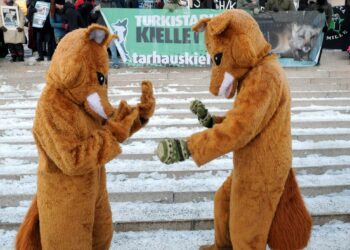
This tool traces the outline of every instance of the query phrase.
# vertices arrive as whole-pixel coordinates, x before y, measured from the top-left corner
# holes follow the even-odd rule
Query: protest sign
[[[337,49],[346,50],[350,44],[350,6],[337,6],[333,8],[332,21],[329,26],[325,41],[324,48],[331,49]]]
[[[36,28],[43,28],[45,22],[50,10],[50,4],[49,2],[37,1],[35,5],[35,7],[37,10],[38,11],[34,13],[33,20],[33,24],[32,26]]]
[[[1,16],[3,23],[4,26],[9,30],[14,30],[18,27],[19,23],[19,18],[18,7],[16,6],[1,6]]]
[[[192,32],[191,28],[197,21],[203,18],[213,17],[223,12],[222,10],[200,9],[181,9],[172,11],[155,9],[106,9],[102,8],[102,14],[110,31],[118,35],[119,40],[115,40],[119,52],[124,62],[129,65],[140,66],[209,66],[211,61],[205,47],[203,33]],[[280,62],[285,66],[295,67],[312,66],[317,63],[320,53],[323,37],[322,29],[325,22],[325,18],[324,13],[310,11],[306,12],[284,12],[268,12],[259,14],[253,16],[257,21],[265,37],[272,45],[272,52],[280,55]]]

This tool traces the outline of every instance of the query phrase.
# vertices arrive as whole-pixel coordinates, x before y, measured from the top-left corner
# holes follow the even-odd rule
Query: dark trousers
[[[44,56],[44,50],[45,52],[47,47],[47,54],[48,58],[51,58],[54,52],[56,42],[55,44],[54,32],[53,34],[53,32],[41,29],[38,29],[36,33],[36,44],[38,52],[40,58],[43,58]]]
[[[19,43],[20,44],[14,44],[11,43],[7,44],[9,50],[12,57],[13,58],[23,58],[24,56],[24,51],[23,44]]]

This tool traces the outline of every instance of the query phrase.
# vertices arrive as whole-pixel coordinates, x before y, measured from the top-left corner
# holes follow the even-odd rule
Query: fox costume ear
[[[192,26],[192,30],[196,32],[203,32],[205,29],[208,23],[211,19],[212,18],[205,18],[200,20],[196,23],[196,24]]]
[[[228,27],[230,22],[230,19],[225,16],[219,16],[214,19],[209,18],[205,18],[198,21],[192,28],[193,31],[197,32],[201,32],[205,30],[208,27],[209,30],[212,35],[219,35],[225,31]]]
[[[211,20],[209,24],[208,23],[208,28],[209,28],[212,35],[219,35],[223,33],[229,26],[231,19],[229,18],[225,15],[219,15],[221,16],[217,16],[215,19]]]
[[[256,61],[257,61],[257,57],[255,49],[251,41],[247,35],[238,35],[234,40],[233,38],[232,47],[232,53],[233,59],[236,64],[240,66],[247,67],[254,65],[255,65]]]
[[[100,26],[102,25],[92,24],[94,25],[90,25],[87,29],[87,33],[89,40],[92,40],[98,44],[104,46],[108,46],[111,41],[118,37],[115,35],[111,35],[107,28],[108,27]]]

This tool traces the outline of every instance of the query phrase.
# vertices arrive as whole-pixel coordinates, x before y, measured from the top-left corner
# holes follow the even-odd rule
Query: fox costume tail
[[[41,245],[39,225],[39,215],[36,196],[35,196],[29,209],[24,219],[24,220],[19,229],[16,238],[16,250],[40,250],[42,249]]]

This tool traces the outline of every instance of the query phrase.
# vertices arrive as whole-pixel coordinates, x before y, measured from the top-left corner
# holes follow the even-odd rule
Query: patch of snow
[[[222,184],[230,173],[230,170],[218,171],[214,173],[212,171],[200,172],[196,172],[184,176],[179,179],[169,177],[164,173],[159,173],[155,172],[151,173],[141,173],[135,178],[128,178],[128,176],[124,174],[107,174],[107,188],[110,193],[130,193],[157,192],[215,192]],[[350,168],[336,171],[328,171],[324,174],[320,175],[314,175],[310,174],[306,175],[297,175],[297,180],[301,188],[312,187],[343,186],[342,185],[350,186]],[[34,194],[36,191],[37,175],[23,175],[19,180],[7,179],[0,179],[0,194],[4,195],[19,194]]]
[[[111,250],[141,250],[145,249],[162,250],[190,250],[197,249],[202,245],[212,244],[214,241],[214,230],[182,231],[159,230],[157,231],[133,232],[120,232],[114,233],[111,246]],[[311,238],[306,250],[348,250],[350,243],[350,223],[345,223],[338,221],[333,221],[321,226],[313,226]],[[0,229],[0,249],[13,249],[13,244],[16,234],[16,230],[5,231],[7,230]]]
[[[111,202],[111,208],[113,216],[113,221],[118,222],[141,222],[164,221],[203,219],[213,219],[213,201],[204,201],[201,202],[171,203],[173,204],[159,203],[125,202]],[[305,202],[311,213],[323,215],[330,214],[339,214],[350,213],[349,193],[347,192],[343,195],[339,194],[329,195],[322,195],[311,198],[304,198]],[[29,200],[21,203],[16,207],[10,207],[0,208],[0,223],[20,223],[22,220],[30,204]]]
[[[300,150],[323,149],[329,149],[350,148],[350,141],[341,140],[327,141],[319,141],[315,142],[310,140],[302,141],[292,140],[293,145],[292,146],[293,150]],[[35,144],[5,144],[1,143],[0,146],[0,157],[6,158],[7,157],[12,158],[21,156],[22,157],[37,157],[37,150]],[[129,143],[122,145],[122,150],[124,154],[128,154],[132,155],[139,154],[148,154],[155,155],[155,152],[158,145],[158,142],[154,140],[142,140],[140,141],[133,141]],[[230,155],[231,153],[227,154]]]

